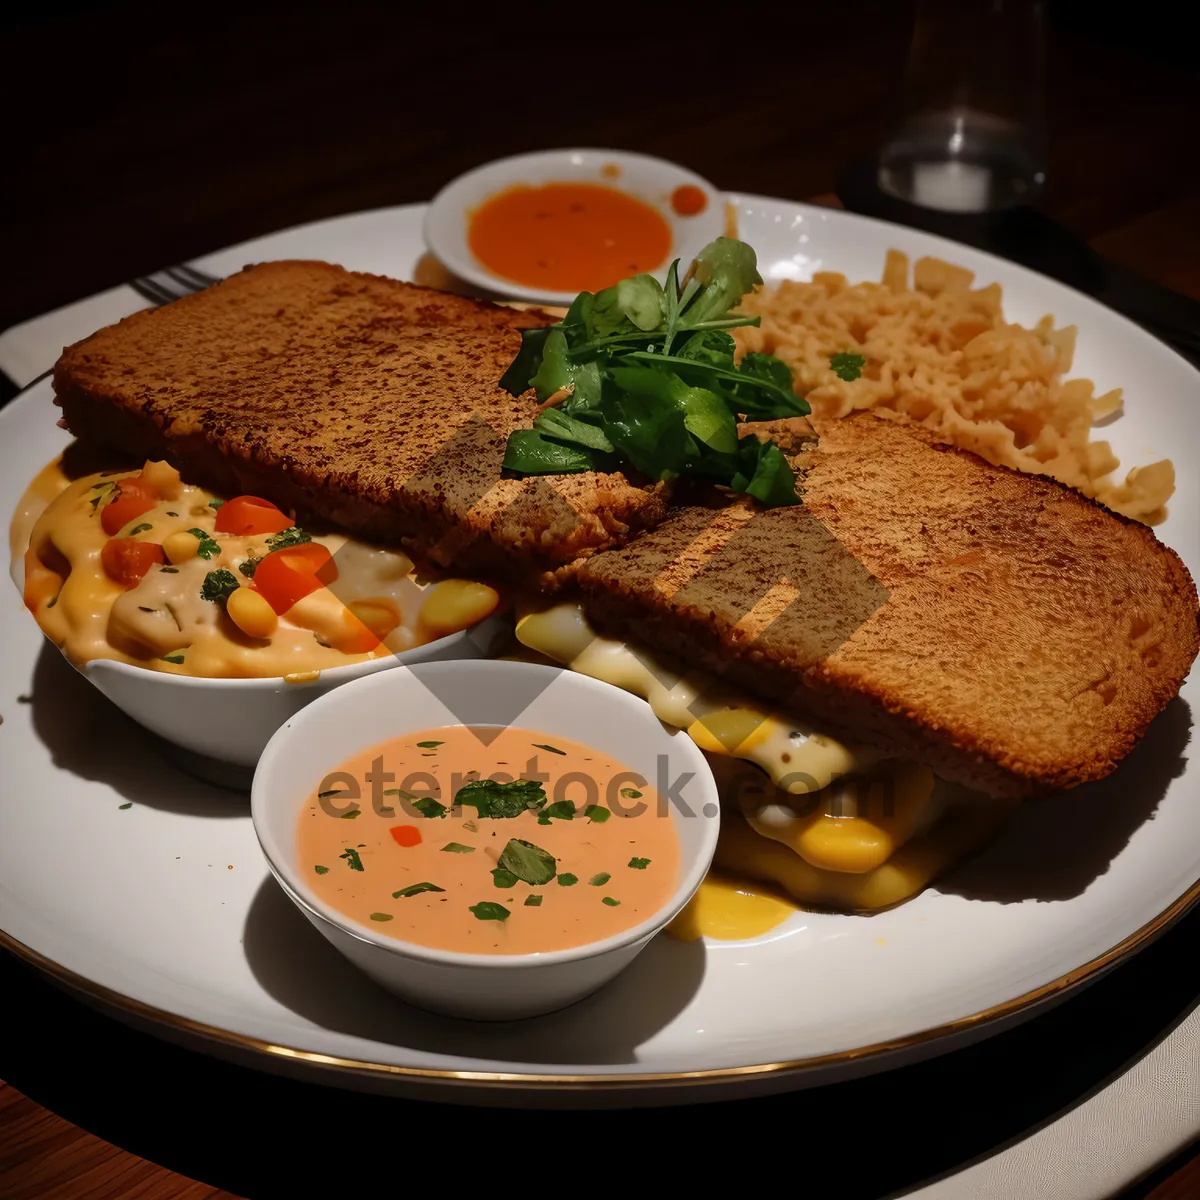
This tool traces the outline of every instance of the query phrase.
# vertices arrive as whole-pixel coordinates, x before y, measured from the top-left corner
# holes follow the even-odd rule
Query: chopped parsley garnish
[[[391,795],[399,796],[408,800],[414,800],[418,798],[414,793],[408,792],[403,789],[397,788],[383,790],[382,795],[388,796]]]
[[[534,748],[542,749],[555,754],[565,756],[566,752],[558,748],[548,744],[542,744],[534,743]]]
[[[543,900],[543,896],[539,894],[532,894],[527,896],[524,902],[524,906],[531,907],[537,907],[542,905]]]
[[[393,898],[404,898],[427,892],[444,892],[444,889],[428,881],[411,885],[392,893]]]
[[[152,607],[138,605],[138,611],[150,613],[157,611]]]
[[[200,558],[207,560],[220,553],[220,547],[210,534],[199,528],[192,528],[186,531],[196,537],[199,542],[197,554]]]
[[[300,544],[312,542],[311,535],[299,527],[292,527],[271,535],[265,540],[272,550],[276,550]]]
[[[375,912],[370,914],[370,918],[372,921],[381,922],[391,921],[393,918],[392,914],[381,912]]]
[[[134,527],[130,532],[130,536],[132,536],[142,532],[148,531],[152,529],[152,524],[144,522]]]
[[[463,844],[455,841],[451,841],[441,848],[441,852],[446,852],[460,854],[475,853],[475,847]]]
[[[238,565],[238,570],[244,577],[253,579],[258,566],[262,562],[262,557],[251,556]]]
[[[319,799],[322,799],[343,794],[349,789],[332,789],[320,792],[317,795]]]
[[[424,818],[440,818],[445,817],[448,811],[447,807],[432,797],[423,797],[412,801],[412,807]]]
[[[519,779],[506,783],[497,782],[489,779],[479,779],[464,784],[455,795],[454,801],[456,806],[470,806],[476,809],[477,817],[504,819],[517,817],[526,810],[540,810],[547,800],[542,783],[532,780]]]
[[[159,568],[162,573],[179,573],[179,568],[172,566],[162,566]]]
[[[214,498],[208,501],[208,506],[216,510],[220,509],[226,501]]]
[[[351,848],[347,848],[339,856],[347,861],[349,869],[361,872],[365,870],[357,850]]]
[[[615,907],[620,905],[620,901],[608,896],[602,897],[602,903],[611,907]]]
[[[354,808],[340,815],[340,819],[353,819],[359,817],[361,810],[358,808]]]
[[[490,872],[493,878],[494,887],[504,889],[513,888],[518,881],[518,877],[511,871],[503,867],[497,867]]]
[[[625,798],[630,799],[635,799],[643,797],[643,792],[631,787],[630,787],[620,789],[620,795]]]
[[[126,810],[132,808],[132,802],[125,802],[118,806],[119,810]]]
[[[475,832],[479,831],[476,823],[472,821],[466,821],[462,823],[464,831]]]
[[[571,873],[562,873],[557,876],[557,881],[559,885],[567,887],[572,886],[578,883],[578,877]]]
[[[200,593],[201,598],[216,603],[224,604],[228,599],[239,587],[238,581],[231,571],[226,568],[219,568],[206,574]]]
[[[97,493],[90,501],[93,515],[102,503],[107,503],[114,495],[118,487],[116,482],[109,481],[95,484],[89,490]]]
[[[178,517],[179,514],[176,512],[167,510],[166,514],[167,516],[174,517]]]
[[[329,872],[329,867],[322,865],[314,865],[314,870],[316,874],[323,875]]]
[[[533,387],[543,405],[530,428],[516,430],[508,439],[502,468],[523,476],[630,468],[659,482],[689,475],[749,495],[768,506],[796,504],[795,476],[783,452],[773,442],[739,436],[738,423],[804,416],[810,406],[795,394],[790,368],[775,356],[752,352],[737,360],[730,329],[759,324],[759,318],[733,312],[743,296],[762,282],[752,248],[736,240],[721,237],[700,251],[680,286],[679,260],[670,264],[665,288],[651,275],[641,274],[596,293],[581,292],[559,324],[522,332],[522,347],[500,382],[514,397]]]
[[[591,823],[596,823],[601,824],[609,820],[612,814],[610,810],[600,805],[589,805],[584,811],[584,816],[588,818]]]
[[[470,906],[469,911],[479,920],[490,920],[505,921],[510,915],[509,910],[499,903],[486,901]]]
[[[866,364],[866,359],[863,355],[852,352],[839,352],[830,357],[830,367],[839,378],[848,382],[857,380],[861,375],[863,368]]]
[[[590,886],[602,886],[611,879],[610,873],[602,872],[593,876],[588,882]]]
[[[565,820],[572,820],[576,814],[576,807],[573,801],[567,800],[553,802],[543,812],[543,817]]]
[[[162,661],[174,664],[179,665],[184,663],[184,657],[181,653],[176,655],[168,655],[162,656]]]
[[[444,744],[444,741],[434,740],[427,740],[416,743],[417,747],[421,749],[433,749]]]
[[[632,857],[626,866],[634,869],[643,870],[648,866],[651,861],[649,858],[641,857]]]
[[[498,857],[499,868],[505,868],[518,879],[530,885],[539,886],[549,882],[556,875],[556,858],[545,850],[521,839],[512,838]]]

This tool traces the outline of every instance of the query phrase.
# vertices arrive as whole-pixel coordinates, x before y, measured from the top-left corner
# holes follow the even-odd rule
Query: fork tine
[[[155,305],[161,306],[171,302],[178,297],[173,295],[163,288],[151,277],[140,277],[130,282],[130,286],[141,296]]]
[[[183,283],[187,283],[199,290],[211,286],[220,281],[217,277],[185,263],[167,269],[168,274]]]

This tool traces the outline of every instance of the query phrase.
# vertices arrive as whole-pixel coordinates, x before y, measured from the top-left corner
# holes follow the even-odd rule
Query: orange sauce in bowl
[[[673,210],[680,216],[695,216],[701,214],[706,209],[708,201],[705,192],[700,188],[694,185],[681,185],[672,192],[671,201]]]
[[[300,873],[317,896],[351,922],[399,940],[459,953],[528,954],[577,947],[618,934],[648,919],[670,899],[678,885],[680,850],[673,818],[648,782],[613,759],[580,743],[519,728],[452,726],[405,735],[364,751],[316,784],[297,821],[297,852]],[[504,786],[489,791],[488,780]]]
[[[599,291],[631,275],[653,271],[666,261],[672,246],[672,232],[666,219],[654,206],[613,186],[587,183],[553,182],[534,187],[521,185],[501,191],[484,202],[470,217],[468,243],[476,259],[492,273],[522,285],[556,291]]]

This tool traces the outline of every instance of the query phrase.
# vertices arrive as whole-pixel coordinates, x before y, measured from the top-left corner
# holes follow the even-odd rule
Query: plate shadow
[[[1049,902],[1065,900],[1078,895],[1105,872],[1139,827],[1153,817],[1171,782],[1184,772],[1192,722],[1189,705],[1178,696],[1167,706],[1118,769],[1104,780],[1024,803],[999,838],[977,856],[934,885],[938,891],[971,899],[1014,902],[1030,899]]]
[[[670,1023],[696,994],[704,975],[706,958],[702,942],[681,942],[664,935],[656,938],[618,978],[593,995],[560,1012],[526,1020],[490,1023],[443,1017],[424,1012],[396,998],[358,971],[308,921],[269,876],[251,903],[244,928],[243,945],[247,961],[260,986],[290,1011],[324,1028],[393,1045],[414,1047],[429,1053],[497,1059],[536,1065],[571,1062],[603,1064],[637,1062],[637,1047]]]

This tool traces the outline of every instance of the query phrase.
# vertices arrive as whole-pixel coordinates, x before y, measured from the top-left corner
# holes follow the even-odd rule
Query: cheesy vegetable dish
[[[411,560],[397,550],[376,548],[342,535],[310,535],[272,503],[249,495],[224,500],[188,483],[166,462],[147,462],[140,471],[91,474],[71,482],[53,465],[32,491],[56,493],[34,524],[25,557],[24,600],[43,630],[77,666],[100,657],[186,675],[230,678],[302,675],[397,653],[472,626],[498,608],[499,596],[490,586],[451,578],[427,585],[416,580]]]

